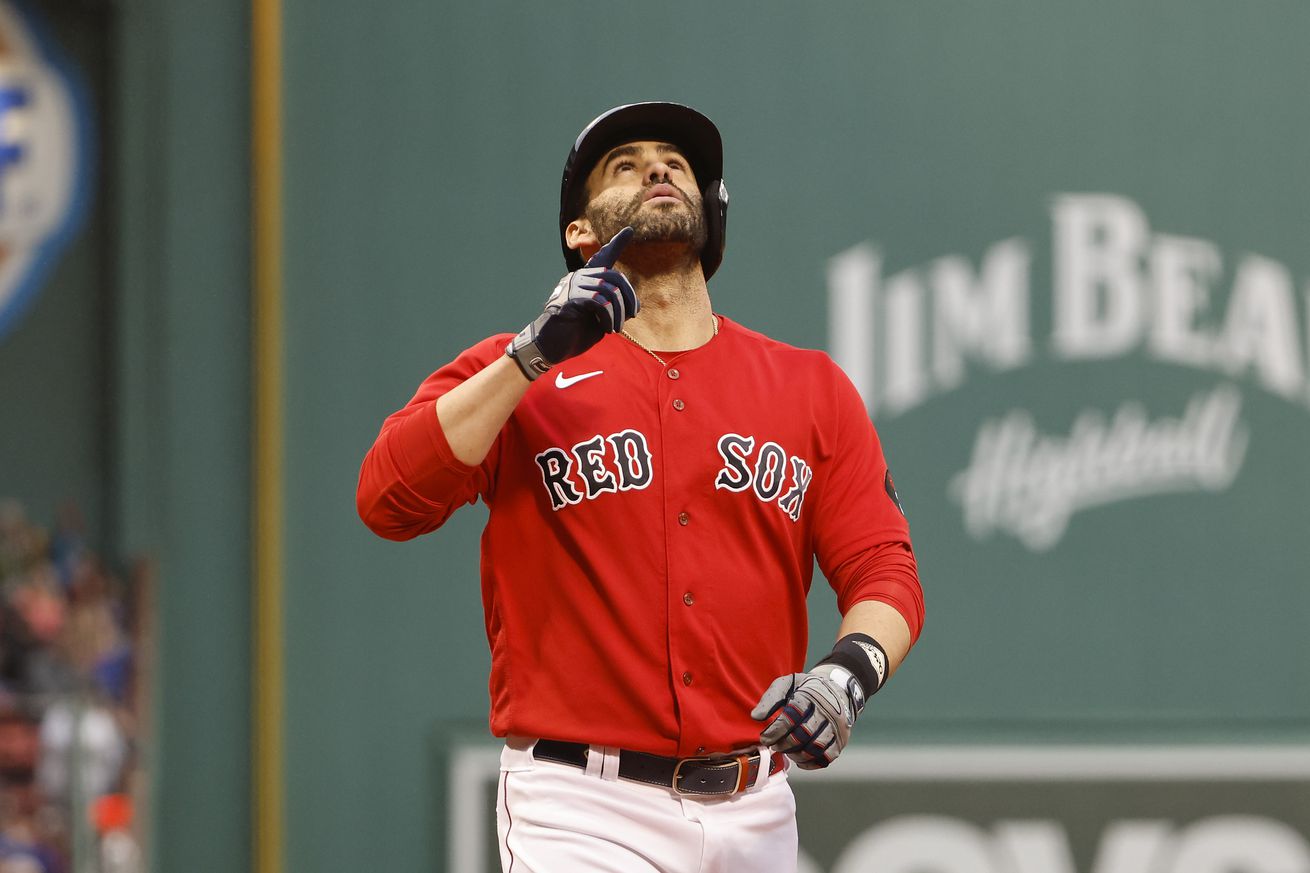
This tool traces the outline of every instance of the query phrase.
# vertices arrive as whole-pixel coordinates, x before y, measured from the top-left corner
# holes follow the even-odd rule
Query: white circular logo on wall
[[[86,204],[89,168],[88,126],[84,100],[70,65],[37,20],[12,3],[0,1],[0,340],[13,329],[36,295],[62,251],[78,229]]]

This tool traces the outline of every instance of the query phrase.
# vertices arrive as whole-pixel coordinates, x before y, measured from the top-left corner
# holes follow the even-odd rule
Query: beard
[[[662,259],[677,258],[698,259],[706,243],[707,233],[701,195],[696,191],[688,192],[674,185],[682,196],[684,202],[677,204],[660,204],[643,209],[645,191],[638,191],[630,198],[614,202],[591,201],[583,212],[602,245],[625,227],[633,226],[634,234],[628,252],[644,249],[651,256],[658,249],[666,256]],[[633,260],[630,254],[625,260]]]

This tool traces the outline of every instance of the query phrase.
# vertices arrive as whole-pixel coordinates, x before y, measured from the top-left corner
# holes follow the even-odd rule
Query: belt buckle
[[[708,796],[731,795],[738,793],[742,788],[749,771],[749,755],[738,755],[736,756],[712,756],[684,758],[679,760],[674,769],[671,789],[680,796]],[[728,790],[707,792],[687,790],[681,787],[682,773],[683,767],[688,764],[706,764],[712,766],[722,766],[730,763],[737,764],[737,773],[735,781]]]

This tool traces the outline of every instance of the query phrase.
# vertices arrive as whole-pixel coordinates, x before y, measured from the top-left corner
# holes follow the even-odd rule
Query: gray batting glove
[[[621,331],[624,321],[637,313],[639,302],[627,277],[613,267],[635,232],[629,226],[620,231],[588,261],[584,267],[563,277],[552,292],[541,315],[525,327],[507,346],[506,354],[514,359],[530,382],[546,372],[552,366],[587,351],[608,333]]]
[[[757,721],[772,720],[761,734],[761,743],[786,755],[802,769],[811,770],[825,768],[836,759],[848,742],[852,728],[865,700],[863,688],[848,670],[838,665],[821,663],[808,672],[780,676],[772,682],[750,715]]]

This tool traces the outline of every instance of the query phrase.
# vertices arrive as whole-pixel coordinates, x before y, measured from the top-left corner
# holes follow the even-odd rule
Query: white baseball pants
[[[511,738],[502,752],[497,807],[500,856],[504,873],[796,873],[798,849],[794,799],[784,771],[768,776],[767,751],[754,786],[737,795],[699,799],[677,795],[672,790],[617,778],[618,751],[592,745],[586,771],[572,766],[533,759],[530,742]]]

